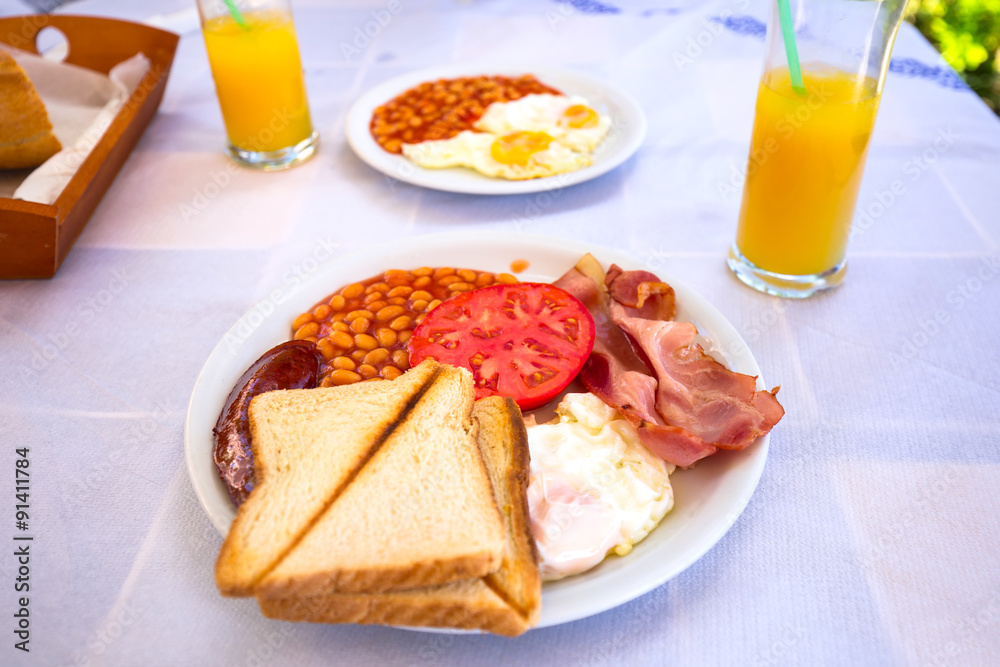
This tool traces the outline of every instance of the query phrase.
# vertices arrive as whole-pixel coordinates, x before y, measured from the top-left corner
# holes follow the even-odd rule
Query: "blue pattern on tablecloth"
[[[711,21],[715,23],[720,24],[727,29],[738,34],[756,37],[763,39],[766,34],[766,24],[752,16],[742,15],[735,16],[720,16],[712,17]]]
[[[612,5],[596,0],[555,0],[560,4],[565,4],[570,6],[577,11],[586,14],[621,14],[621,9]]]
[[[893,58],[890,62],[889,71],[903,76],[921,78],[930,80],[943,87],[961,90],[969,88],[965,81],[951,68],[947,65],[935,66],[928,65],[912,58]]]

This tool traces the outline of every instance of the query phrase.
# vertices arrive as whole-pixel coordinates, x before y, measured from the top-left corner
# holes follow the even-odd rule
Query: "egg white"
[[[416,144],[402,144],[403,155],[421,167],[430,168],[469,167],[487,176],[518,180],[542,177],[578,170],[591,164],[592,160],[589,155],[578,153],[557,142],[553,141],[545,150],[532,154],[527,164],[523,165],[501,163],[492,158],[491,147],[499,135],[483,132],[463,131],[451,139],[427,141]]]
[[[620,521],[605,523],[618,533],[610,539],[599,531],[590,539],[600,550],[585,567],[596,565],[609,552],[624,556],[654,528],[673,506],[673,491],[668,478],[675,468],[652,454],[641,443],[635,428],[596,396],[586,393],[566,395],[558,408],[558,422],[528,427],[532,491],[529,488],[529,500],[540,498],[542,484],[548,475],[570,485],[586,505],[601,504]],[[575,512],[571,502],[563,504],[562,516],[550,512],[552,518],[531,515],[533,521],[560,522],[558,526],[537,525],[536,541],[545,542],[539,545],[543,578],[556,579],[582,571],[579,558],[566,567],[559,566],[560,551],[568,548],[580,553],[581,527],[570,525]],[[572,546],[559,544],[560,534],[574,541]]]

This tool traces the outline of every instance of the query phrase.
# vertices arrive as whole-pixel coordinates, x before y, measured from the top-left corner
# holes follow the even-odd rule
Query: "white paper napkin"
[[[24,171],[0,175],[0,195],[47,204],[53,203],[98,141],[149,68],[150,62],[144,54],[139,53],[112,68],[108,76],[77,66],[49,61],[33,54],[11,50],[15,59],[28,75],[45,105],[55,133],[64,148],[26,176]]]

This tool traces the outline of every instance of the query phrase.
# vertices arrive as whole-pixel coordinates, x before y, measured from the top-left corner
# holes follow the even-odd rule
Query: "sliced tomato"
[[[414,330],[408,345],[411,367],[428,358],[470,370],[473,376],[477,399],[492,395],[510,396],[523,409],[531,409],[545,404],[562,391],[576,376],[589,356],[595,340],[595,325],[592,317],[584,305],[569,293],[553,285],[540,283],[499,284],[460,294],[435,307]]]

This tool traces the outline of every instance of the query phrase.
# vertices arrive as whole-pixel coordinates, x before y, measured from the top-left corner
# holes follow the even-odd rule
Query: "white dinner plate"
[[[523,280],[550,282],[564,274],[588,251],[606,268],[613,262],[628,270],[644,268],[632,258],[608,250],[560,238],[492,232],[468,232],[419,236],[339,258],[313,271],[306,280],[279,286],[235,324],[209,356],[195,384],[188,409],[185,431],[186,461],[195,492],[214,526],[225,536],[236,513],[213,462],[213,428],[230,391],[246,369],[268,349],[288,339],[293,319],[342,286],[380,274],[386,269],[449,266],[505,273],[513,260],[526,260],[530,267],[518,276]],[[569,622],[616,607],[665,583],[700,558],[726,533],[747,504],[758,483],[768,452],[768,435],[743,451],[723,451],[671,476],[676,506],[650,534],[625,557],[612,556],[587,573],[544,584],[539,628]],[[732,369],[758,377],[758,387],[765,388],[758,366],[734,327],[713,306],[672,276],[657,270],[658,277],[675,287],[679,319],[691,320],[713,343],[713,354]]]
[[[646,119],[640,106],[627,94],[607,82],[573,70],[549,67],[529,66],[455,64],[424,69],[396,77],[372,88],[357,100],[348,113],[346,125],[347,140],[354,151],[368,165],[395,179],[432,189],[469,194],[502,195],[548,191],[581,183],[602,175],[622,164],[639,148],[646,134]],[[599,113],[611,114],[612,126],[608,136],[595,151],[593,164],[577,171],[548,177],[517,181],[488,177],[466,168],[426,169],[417,166],[400,155],[387,152],[372,137],[369,127],[373,112],[379,106],[418,84],[443,78],[484,75],[520,76],[528,73],[534,74],[540,81],[568,95],[580,95],[586,98]]]

